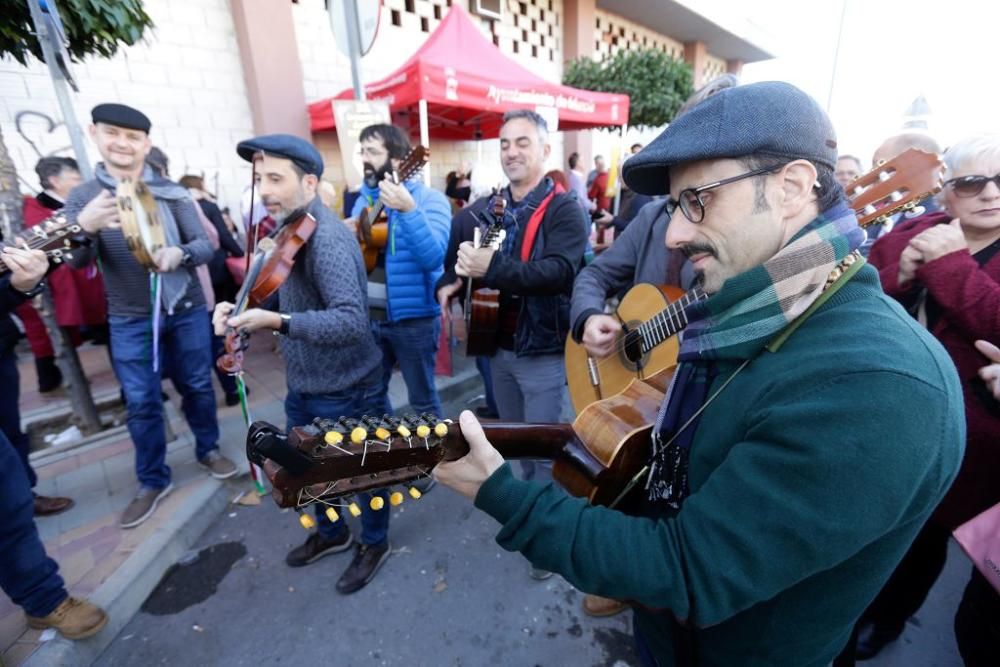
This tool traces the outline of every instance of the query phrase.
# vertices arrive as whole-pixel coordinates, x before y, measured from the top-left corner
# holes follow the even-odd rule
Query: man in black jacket
[[[463,236],[453,236],[445,260],[445,273],[437,284],[438,301],[446,301],[463,289],[465,279],[476,278],[485,286],[500,290],[500,325],[497,334],[497,350],[490,363],[500,419],[515,422],[559,422],[565,388],[564,343],[569,330],[569,299],[575,275],[581,266],[589,228],[583,211],[572,195],[555,186],[552,180],[544,177],[544,166],[551,149],[545,120],[533,111],[517,110],[506,113],[500,135],[502,167],[511,184],[502,193],[508,204],[503,222],[507,237],[498,250],[474,247],[471,236],[490,200],[484,197],[462,210],[467,222],[456,227]],[[527,461],[523,471],[528,479],[549,473],[549,468]]]

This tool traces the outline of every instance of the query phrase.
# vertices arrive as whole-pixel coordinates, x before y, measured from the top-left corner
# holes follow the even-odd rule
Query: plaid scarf
[[[683,333],[677,368],[653,433],[653,456],[647,497],[651,504],[663,511],[677,510],[689,492],[687,475],[690,450],[698,424],[697,412],[708,398],[710,388],[717,376],[716,361],[744,361],[754,358],[780,332],[819,298],[833,269],[864,241],[865,233],[858,225],[854,212],[842,203],[821,214],[802,229],[775,255],[764,263],[726,281],[721,290],[707,299],[693,303],[685,309],[689,322]]]

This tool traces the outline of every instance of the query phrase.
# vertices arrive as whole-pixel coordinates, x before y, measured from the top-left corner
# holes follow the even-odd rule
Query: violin
[[[258,307],[277,292],[279,288],[289,276],[294,265],[296,255],[307,243],[316,229],[318,223],[312,215],[304,211],[290,215],[290,221],[285,223],[273,238],[274,248],[267,252],[267,256],[258,276],[252,284],[248,299],[250,307]]]
[[[230,317],[235,317],[250,307],[258,307],[274,295],[290,274],[294,266],[296,255],[304,247],[315,231],[318,223],[312,215],[304,211],[291,213],[287,221],[273,237],[266,237],[259,242],[252,256],[249,269],[239,292]],[[248,334],[228,326],[224,339],[224,354],[217,359],[217,367],[227,374],[236,375],[242,372],[243,355],[248,346]]]

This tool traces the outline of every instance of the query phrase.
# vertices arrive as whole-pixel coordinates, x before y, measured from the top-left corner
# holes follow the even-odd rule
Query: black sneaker
[[[336,587],[337,591],[343,594],[349,594],[359,590],[369,583],[383,563],[387,560],[391,552],[391,548],[387,541],[386,545],[376,546],[358,544],[355,555],[351,563],[337,582]]]
[[[317,532],[311,534],[303,544],[291,550],[286,557],[286,564],[292,567],[301,567],[312,563],[324,556],[345,551],[350,547],[353,541],[352,535],[348,529],[341,538],[330,540],[325,539]]]

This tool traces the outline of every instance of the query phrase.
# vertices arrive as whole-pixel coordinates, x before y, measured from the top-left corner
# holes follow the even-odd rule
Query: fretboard
[[[643,354],[647,353],[683,329],[688,323],[685,307],[706,297],[705,292],[698,286],[685,293],[682,297],[671,303],[664,309],[636,328],[641,336]]]

